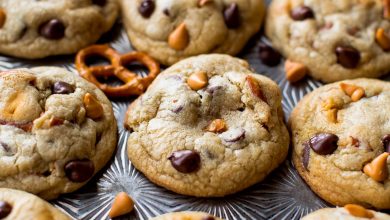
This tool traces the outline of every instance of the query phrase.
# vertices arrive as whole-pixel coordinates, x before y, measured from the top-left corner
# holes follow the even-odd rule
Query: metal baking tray
[[[190,210],[197,211],[204,211],[227,220],[238,219],[296,220],[314,210],[327,206],[325,202],[315,195],[300,177],[289,159],[262,182],[234,195],[221,198],[198,198],[180,195],[167,190],[152,183],[141,173],[133,167],[126,154],[126,145],[129,132],[124,129],[123,124],[125,112],[128,105],[135,99],[129,98],[118,100],[112,100],[114,112],[118,122],[119,138],[115,156],[111,160],[88,184],[76,192],[62,196],[56,200],[52,201],[54,205],[70,215],[75,219],[108,219],[108,212],[115,196],[118,192],[125,191],[135,200],[135,209],[131,214],[115,219],[145,219],[169,212]],[[244,50],[238,56],[247,60],[258,73],[265,75],[277,82],[283,92],[283,108],[287,119],[290,113],[299,100],[307,93],[322,85],[320,82],[308,78],[297,84],[290,84],[285,78],[283,68],[283,60],[278,66],[270,68],[262,64],[258,52],[258,45],[260,41],[267,42],[266,38],[259,33],[249,42]],[[77,74],[74,65],[74,55],[70,56],[60,56],[32,61],[0,56],[0,70],[16,68],[40,66],[44,65],[63,67]],[[134,50],[131,46],[122,24],[118,21],[112,30],[104,36],[98,43],[107,43],[119,52],[124,53]],[[139,74],[144,74],[146,70],[137,65],[133,66]]]

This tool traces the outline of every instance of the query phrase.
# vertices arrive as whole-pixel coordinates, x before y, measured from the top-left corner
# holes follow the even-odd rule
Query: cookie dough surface
[[[369,218],[359,217],[352,215],[344,208],[325,208],[314,212],[301,219],[304,220],[331,220],[329,219],[336,220],[363,220],[365,219],[386,220],[390,219],[390,216],[386,214],[369,210],[370,214],[371,212],[373,216],[373,218]]]
[[[329,84],[319,88],[304,97],[292,112],[289,122],[292,130],[293,148],[293,161],[300,174],[314,191],[321,197],[334,205],[357,204],[367,207],[374,207],[380,209],[390,209],[390,180],[387,174],[383,181],[377,181],[363,171],[364,166],[369,163],[389,149],[385,136],[390,134],[390,115],[387,111],[390,107],[390,82],[371,79],[357,79]],[[360,99],[355,101],[340,88],[342,84],[352,85],[363,89],[365,95]],[[382,172],[388,174],[389,163],[384,160],[384,167],[377,169]],[[328,135],[320,137],[319,133]],[[312,139],[317,136],[316,140]]]
[[[155,217],[150,220],[222,220],[207,213],[190,211],[186,211],[184,212],[179,212],[169,213]]]
[[[376,38],[377,32],[380,28],[384,30],[382,41],[390,42],[390,24],[389,19],[384,17],[385,11],[390,11],[384,6],[383,1],[375,0],[331,0],[327,1],[315,0],[273,0],[267,14],[266,33],[271,40],[273,44],[284,56],[293,61],[302,63],[307,66],[310,71],[310,75],[316,79],[326,82],[332,82],[347,79],[363,77],[378,77],[390,72],[390,55],[388,46],[382,47]]]
[[[152,181],[177,193],[202,197],[222,196],[240,191],[262,180],[285,159],[288,150],[289,136],[283,121],[283,114],[281,106],[281,92],[277,85],[268,78],[254,73],[249,67],[248,62],[226,55],[203,55],[184,60],[180,62],[161,73],[144,94],[131,104],[127,113],[125,124],[132,131],[128,140],[128,155],[134,166],[142,172]],[[188,82],[193,74],[204,73],[208,81],[207,85],[197,90],[193,89]]]
[[[265,12],[265,8],[263,0],[213,0],[209,1],[191,0],[182,1],[166,0],[120,0],[121,7],[125,26],[130,39],[133,46],[139,50],[147,53],[160,62],[166,65],[170,65],[184,58],[191,56],[208,53],[224,53],[234,55],[238,53],[245,45],[252,35],[259,31]],[[172,40],[181,49],[174,49],[169,42],[171,34],[184,22],[186,28],[177,31]],[[208,2],[203,5],[199,2]]]
[[[7,55],[23,58],[32,59],[41,58],[53,55],[68,54],[74,53],[83,48],[96,42],[100,37],[104,33],[111,29],[118,15],[118,6],[116,0],[48,0],[42,1],[20,0],[2,0],[0,3],[0,53]]]
[[[46,199],[56,198],[59,194],[71,192],[79,188],[108,162],[116,146],[117,134],[117,127],[110,102],[103,93],[92,84],[62,68],[50,67],[41,67],[37,68],[12,70],[0,73],[0,187],[19,189],[35,194]],[[93,96],[96,102],[91,101]]]
[[[72,219],[57,209],[47,202],[36,196],[22,191],[5,188],[0,188],[0,215],[2,220],[24,220],[28,219],[37,220],[70,220]]]

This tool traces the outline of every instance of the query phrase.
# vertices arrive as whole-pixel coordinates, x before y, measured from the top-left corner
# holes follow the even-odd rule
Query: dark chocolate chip
[[[268,66],[272,66],[270,67],[276,66],[280,63],[281,59],[281,54],[269,46],[264,43],[260,43],[259,48],[259,55],[262,62],[263,63]]]
[[[64,166],[65,173],[69,180],[73,182],[84,182],[91,178],[94,173],[94,165],[91,161],[87,160],[72,160],[74,161],[70,161]]]
[[[139,13],[145,18],[149,18],[152,14],[153,13],[155,8],[155,4],[153,0],[143,0],[140,5],[138,9]]]
[[[40,26],[39,31],[40,35],[48,39],[53,40],[57,40],[63,38],[65,35],[65,27],[63,23],[58,19],[52,19],[44,23]]]
[[[355,68],[359,64],[361,56],[360,57],[360,52],[354,48],[349,46],[338,46],[335,51],[336,53],[337,58],[337,62],[341,65],[346,68]]]
[[[305,169],[308,170],[308,168],[310,157],[310,147],[308,143],[306,143],[308,142],[304,143],[304,147],[302,157],[302,162]]]
[[[293,20],[300,21],[312,18],[314,18],[314,14],[311,8],[310,8],[306,6],[298,6],[293,9],[290,14]]]
[[[382,141],[384,148],[385,152],[389,152],[390,154],[390,134],[387,134],[389,135],[385,135],[382,139]]]
[[[73,86],[67,83],[62,81],[57,81],[59,82],[55,82],[52,88],[53,95],[54,94],[68,94],[73,93],[75,89],[74,88]]]
[[[7,217],[11,212],[12,210],[12,206],[8,203],[4,201],[0,201],[0,219]]]
[[[336,135],[328,133],[319,133],[312,137],[309,142],[310,146],[313,150],[315,152],[318,154],[322,155],[326,155],[331,154],[336,150],[338,146],[337,143],[339,139]]]
[[[239,9],[237,3],[232,3],[226,8],[225,9],[223,13],[226,26],[231,29],[234,29],[239,27],[241,23],[240,14]]]
[[[92,0],[93,4],[95,4],[100,6],[104,6],[106,4],[106,0]]]
[[[198,152],[191,150],[180,150],[182,151],[177,151],[172,153],[172,155],[168,158],[171,162],[172,166],[178,171],[184,173],[189,173],[197,171],[200,167],[201,158]]]
[[[211,216],[206,216],[208,217],[203,217],[202,220],[215,220],[215,218]]]

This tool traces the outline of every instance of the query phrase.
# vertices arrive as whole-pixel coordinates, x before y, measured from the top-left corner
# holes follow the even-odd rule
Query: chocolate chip
[[[237,3],[231,3],[226,9],[225,7],[224,13],[223,11],[225,23],[228,28],[234,29],[239,27],[241,23],[240,14],[239,9]]]
[[[154,1],[152,0],[143,0],[140,5],[138,9],[139,13],[145,18],[149,18],[152,14],[154,12],[155,6]]]
[[[273,66],[277,66],[280,62],[281,58],[281,54],[275,50],[271,47],[261,42],[259,45],[259,54],[260,58],[265,65],[273,67]]]
[[[310,157],[310,147],[308,143],[306,143],[308,142],[304,143],[304,147],[302,157],[302,162],[305,169],[308,170],[308,168]]]
[[[40,35],[48,39],[53,40],[57,40],[63,38],[65,35],[65,27],[63,23],[58,19],[52,19],[44,23],[40,26],[39,31]]]
[[[293,20],[300,21],[312,18],[314,18],[314,14],[311,8],[310,8],[306,6],[298,6],[293,9],[290,14]]]
[[[197,171],[200,167],[201,158],[198,152],[191,150],[180,150],[182,151],[177,151],[172,153],[172,155],[168,158],[171,162],[172,166],[178,171],[184,173],[189,173]]]
[[[208,217],[203,217],[202,220],[215,220],[215,218],[211,216],[206,216]]]
[[[7,217],[11,212],[12,210],[12,206],[8,203],[4,201],[0,201],[0,219]]]
[[[55,82],[52,88],[53,95],[54,94],[68,94],[73,93],[75,89],[74,88],[73,86],[67,83],[62,81],[57,81],[59,82]]]
[[[336,135],[328,133],[319,133],[312,137],[309,142],[310,147],[318,154],[322,155],[326,155],[331,154],[336,150],[338,146],[337,143],[339,139]]]
[[[360,57],[360,52],[354,48],[349,46],[338,46],[335,51],[336,53],[337,58],[337,62],[341,65],[346,68],[354,68],[359,64],[361,56]]]
[[[70,161],[64,166],[65,173],[69,180],[73,182],[84,182],[91,178],[94,173],[94,165],[91,161],[87,160],[72,160],[74,161]]]
[[[170,11],[168,9],[164,9],[163,12],[165,15],[169,17],[170,15]]]
[[[382,139],[382,141],[384,148],[385,152],[389,152],[390,154],[390,134],[387,134],[389,135],[385,135]]]
[[[94,0],[92,1],[93,3],[94,4],[101,6],[104,6],[106,4],[106,0]]]

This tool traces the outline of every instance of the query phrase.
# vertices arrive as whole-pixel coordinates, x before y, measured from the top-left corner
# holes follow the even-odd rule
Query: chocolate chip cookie
[[[184,212],[179,212],[169,213],[155,217],[150,220],[221,220],[221,219],[211,215],[207,213],[202,212],[186,211]]]
[[[36,196],[22,191],[5,188],[0,188],[0,219],[5,220],[24,220],[28,219],[35,220],[70,220],[72,219],[51,205],[47,202]]]
[[[203,55],[181,61],[160,74],[144,94],[131,104],[128,110],[125,123],[128,129],[133,131],[130,135],[128,141],[128,155],[134,166],[142,172],[153,182],[181,194],[203,197],[215,197],[234,193],[246,188],[262,180],[285,159],[288,150],[289,140],[289,135],[284,124],[280,90],[274,82],[264,76],[256,74],[250,69],[247,62],[227,55]]]
[[[356,220],[369,219],[382,220],[386,220],[390,219],[389,215],[371,210],[368,210],[363,207],[356,205],[351,204],[347,205],[343,208],[327,208],[321,209],[310,214],[301,219],[304,220]]]
[[[390,181],[388,168],[390,165],[387,161],[390,150],[390,132],[388,106],[390,109],[390,82],[371,79],[357,79],[334,83],[319,88],[304,97],[293,111],[290,120],[294,148],[293,153],[293,161],[298,171],[315,193],[327,201],[335,205],[343,205],[352,203],[379,209],[390,209]]]
[[[139,50],[147,53],[163,64],[170,65],[184,58],[191,56],[208,53],[224,53],[234,55],[238,53],[244,46],[252,35],[254,35],[260,28],[263,18],[265,8],[263,0],[250,0],[246,1],[240,0],[188,0],[184,1],[162,0],[120,0],[121,7],[125,26],[130,39],[133,46]]]
[[[117,127],[110,102],[102,92],[89,82],[61,68],[49,67],[41,67],[30,69],[22,69],[0,72],[0,187],[12,188],[30,192],[46,199],[54,199],[60,194],[74,191],[82,186],[108,162],[115,148],[117,137]]]
[[[119,9],[116,0],[48,0],[42,1],[20,0],[2,0],[0,3],[0,53],[12,56],[30,59],[42,58],[52,55],[69,54],[74,53],[84,47],[97,41],[101,35],[111,29],[117,17]]]
[[[380,77],[390,71],[390,21],[390,5],[387,1],[369,0],[334,0],[330,1],[312,0],[273,0],[268,13],[266,28],[266,33],[276,48],[291,61],[299,63],[307,67],[312,77],[325,82],[333,82],[341,80],[363,77]]]

